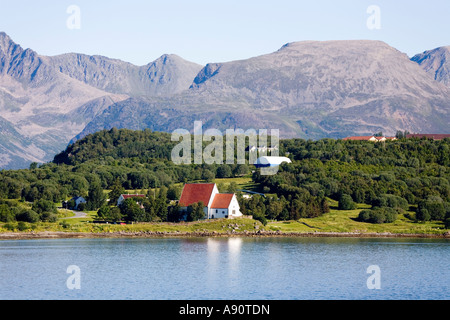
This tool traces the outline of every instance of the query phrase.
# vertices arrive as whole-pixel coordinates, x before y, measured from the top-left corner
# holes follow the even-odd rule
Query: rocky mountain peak
[[[449,86],[450,86],[450,46],[443,46],[435,49],[426,51],[422,53],[415,55],[411,60],[417,63],[429,74],[436,80]]]

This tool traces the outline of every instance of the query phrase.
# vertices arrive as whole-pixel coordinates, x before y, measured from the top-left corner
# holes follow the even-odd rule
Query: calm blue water
[[[15,299],[79,299],[192,300],[196,299],[257,300],[297,300],[390,299],[400,300],[416,299],[437,300],[450,298],[450,240],[412,239],[352,239],[330,238],[269,238],[265,239],[231,238],[227,239],[73,239],[0,241],[0,300]],[[378,265],[380,272],[380,289],[368,290],[367,279],[372,275],[366,272],[370,265]],[[67,268],[73,265],[78,267],[80,289],[69,290],[66,282],[72,274],[67,273]]]

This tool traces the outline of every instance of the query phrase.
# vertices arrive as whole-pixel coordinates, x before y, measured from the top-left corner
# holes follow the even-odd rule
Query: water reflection
[[[229,268],[230,272],[238,272],[239,268],[240,258],[242,246],[242,239],[240,238],[229,238],[228,241],[228,252],[229,252],[228,256],[228,260]]]
[[[224,278],[228,279],[228,286],[236,286],[239,278],[241,255],[243,240],[240,238],[218,239],[209,238],[207,241],[207,263],[208,267],[207,270],[208,282],[211,284],[223,284],[223,280]]]

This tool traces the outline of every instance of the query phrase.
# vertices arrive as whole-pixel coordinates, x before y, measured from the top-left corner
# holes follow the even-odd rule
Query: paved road
[[[72,211],[75,215],[75,216],[64,218],[61,219],[68,219],[83,218],[87,217],[87,213],[83,212],[76,211]]]

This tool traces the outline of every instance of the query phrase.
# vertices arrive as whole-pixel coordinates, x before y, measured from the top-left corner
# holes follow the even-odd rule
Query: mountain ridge
[[[132,95],[156,95],[156,96],[173,94],[187,89],[191,82],[202,66],[187,61],[176,55],[165,54],[154,61],[142,66],[137,66],[127,62],[98,55],[92,56],[76,53],[71,53],[50,57],[49,58],[51,62],[60,72],[87,84],[108,92],[113,93]]]
[[[362,135],[382,131],[390,136],[397,130],[407,130],[411,132],[432,133],[449,129],[450,87],[446,79],[448,58],[445,54],[433,55],[429,53],[446,51],[449,47],[441,47],[412,58],[381,41],[362,40],[308,41],[287,43],[274,52],[240,60],[209,64],[202,66],[185,60],[174,54],[166,54],[143,66],[98,55],[92,56],[79,53],[70,53],[54,56],[42,56],[30,49],[24,49],[13,41],[6,33],[0,31],[0,122],[5,133],[0,143],[0,168],[22,167],[27,162],[46,162],[72,142],[94,132],[115,127],[139,130],[147,128],[168,132],[181,128],[192,130],[194,121],[203,121],[204,129],[213,128],[221,130],[232,128],[279,129],[282,137],[298,137],[307,139],[340,138],[350,135]]]
[[[411,60],[417,63],[428,73],[436,80],[450,86],[450,46],[443,46],[445,47],[434,48],[436,49],[426,51],[411,58]]]
[[[3,126],[15,129],[5,131],[0,147],[2,154],[0,158],[0,168],[22,168],[25,163],[50,161],[54,155],[64,149],[73,137],[82,131],[89,122],[109,106],[132,96],[147,95],[163,96],[187,89],[196,73],[203,67],[187,61],[175,55],[164,55],[147,65],[138,67],[123,61],[100,56],[90,56],[76,53],[53,56],[41,56],[30,48],[25,49],[15,42],[4,32],[0,32],[0,114]]]
[[[110,129],[112,124],[120,128],[142,129],[147,126],[159,131],[161,123],[168,130],[179,128],[192,129],[194,119],[203,121],[206,129],[211,127],[225,130],[227,126],[244,128],[278,128],[284,137],[322,138],[326,137],[341,138],[348,135],[367,134],[383,131],[391,135],[398,130],[407,130],[413,132],[428,132],[447,129],[449,121],[450,90],[447,86],[431,79],[422,68],[405,54],[381,41],[361,40],[340,41],[309,41],[288,43],[275,52],[243,60],[208,64],[199,72],[189,90],[164,100],[159,99],[130,99],[116,104],[94,119],[78,137],[104,129]],[[140,114],[138,123],[119,114]],[[172,113],[170,121],[160,115]],[[230,114],[239,115],[229,123]],[[213,107],[216,116],[209,114]],[[159,121],[145,121],[148,117]]]

